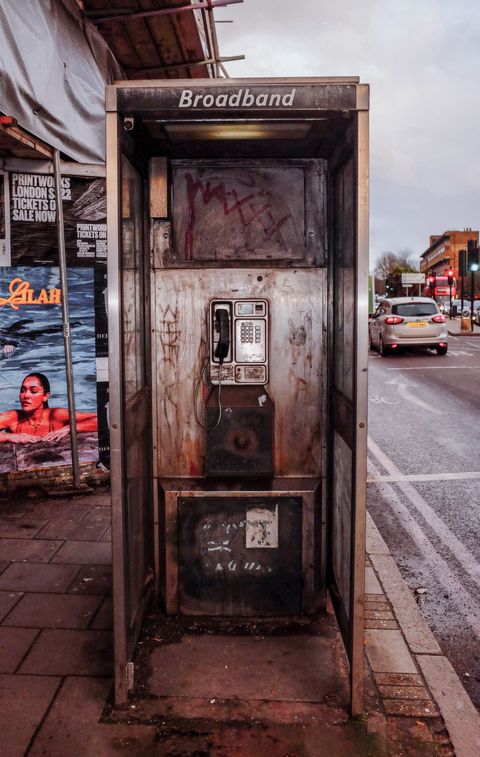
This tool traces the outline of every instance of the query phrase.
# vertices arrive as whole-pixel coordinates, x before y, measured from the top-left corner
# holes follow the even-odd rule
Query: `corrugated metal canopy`
[[[124,70],[127,79],[162,78],[203,78],[217,76],[219,57],[212,10],[217,6],[240,2],[244,0],[200,0],[192,2],[188,0],[77,0],[87,18],[95,24]]]

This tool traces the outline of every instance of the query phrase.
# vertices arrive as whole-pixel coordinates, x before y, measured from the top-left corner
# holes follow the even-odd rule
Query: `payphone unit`
[[[232,300],[227,301],[213,300],[210,304],[210,381],[216,385],[220,382],[225,385],[266,384],[268,380],[268,304],[266,300]]]

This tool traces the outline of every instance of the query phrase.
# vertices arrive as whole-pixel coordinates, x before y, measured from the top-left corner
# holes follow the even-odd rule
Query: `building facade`
[[[451,269],[455,278],[459,279],[459,251],[463,249],[467,250],[467,244],[469,240],[473,240],[477,246],[479,242],[479,230],[465,229],[463,231],[457,230],[451,230],[445,231],[440,235],[434,235],[430,236],[430,246],[420,255],[420,271],[425,273],[427,276],[433,274],[437,276],[447,276],[449,270]]]

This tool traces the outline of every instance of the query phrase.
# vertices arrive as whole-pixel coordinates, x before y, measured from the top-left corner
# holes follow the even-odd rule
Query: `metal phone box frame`
[[[332,599],[350,663],[352,713],[363,711],[363,611],[366,491],[368,275],[368,87],[356,78],[128,81],[107,86],[108,281],[111,460],[116,704],[125,704],[131,686],[135,645],[149,604],[156,596],[167,613],[230,615],[313,614],[325,605],[327,589]],[[229,325],[223,314],[223,343],[213,356],[215,301],[231,312]],[[265,311],[241,322],[236,303],[265,303]],[[265,351],[234,353],[235,342],[265,340]],[[255,331],[255,318],[264,325]]]

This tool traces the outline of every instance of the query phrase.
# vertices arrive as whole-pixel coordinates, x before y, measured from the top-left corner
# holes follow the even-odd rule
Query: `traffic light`
[[[428,279],[429,286],[430,292],[430,296],[433,296],[436,286],[436,276],[435,274],[431,274]]]
[[[475,272],[479,270],[479,250],[474,240],[467,240],[468,252],[468,271]]]
[[[458,261],[459,267],[459,276],[463,278],[466,274],[466,251],[467,250],[463,249],[459,251],[459,257]]]
[[[453,286],[454,281],[454,277],[453,270],[451,269],[449,269],[448,274],[448,284],[450,287]]]

